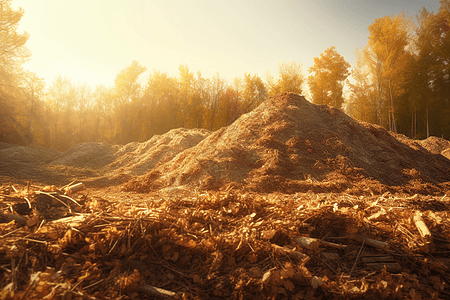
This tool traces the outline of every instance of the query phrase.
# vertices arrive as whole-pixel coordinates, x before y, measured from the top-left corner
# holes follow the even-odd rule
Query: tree
[[[19,22],[23,16],[24,12],[22,9],[14,10],[11,7],[11,0],[0,0],[0,74],[0,78],[4,80],[7,75],[17,74],[22,65],[30,56],[30,52],[25,46],[25,44],[28,39],[28,34],[24,33],[21,34],[17,32],[17,29]]]
[[[344,58],[336,51],[334,46],[325,50],[320,56],[314,58],[314,65],[308,69],[311,74],[308,78],[308,82],[313,102],[317,104],[321,104],[332,105],[338,108],[341,108],[344,101],[343,92],[343,85],[346,79],[349,75],[350,64],[344,60]]]
[[[390,107],[387,112],[388,128],[393,131],[397,132],[395,116],[394,100],[402,94],[402,74],[401,61],[404,56],[408,44],[409,28],[409,22],[403,13],[392,17],[387,16],[377,19],[368,28],[370,35],[369,34],[368,44],[365,48],[363,54],[377,89],[378,104],[380,113],[379,118],[379,124],[383,126],[383,116],[387,114],[383,107]]]
[[[220,105],[220,99],[225,91],[225,81],[220,77],[218,73],[217,73],[208,84],[208,98],[206,106],[207,108],[207,113],[209,117],[209,129],[211,130],[219,128],[216,123],[216,118],[219,111]]]
[[[58,75],[52,83],[52,84],[49,88],[46,104],[48,108],[47,112],[47,116],[51,121],[51,145],[55,148],[61,150],[65,150],[73,144],[72,134],[74,133],[73,119],[73,113],[75,106],[76,90],[70,79]]]
[[[173,128],[177,128],[177,117],[179,109],[179,104],[178,100],[179,94],[179,84],[176,79],[168,76],[167,73],[162,73],[158,71],[153,71],[148,80],[148,83],[144,93],[144,101],[146,119],[145,126],[148,138],[151,138],[155,134],[162,134]]]
[[[23,131],[27,128],[26,121],[23,123],[23,116],[21,117],[22,112],[17,111],[26,100],[23,99],[24,95],[19,87],[21,79],[20,74],[23,63],[29,58],[30,54],[25,45],[29,35],[25,33],[20,34],[17,30],[18,25],[24,13],[22,9],[14,10],[11,7],[11,0],[0,0],[0,141],[12,142],[25,144],[26,142],[22,135]]]
[[[116,142],[121,143],[127,143],[135,140],[139,140],[141,136],[141,131],[143,118],[141,97],[141,86],[138,79],[141,74],[146,71],[146,68],[140,65],[137,61],[133,61],[131,65],[124,69],[116,76],[114,88],[116,105],[118,109],[115,113],[116,117],[116,127],[115,132],[118,134]]]
[[[441,6],[436,14],[428,12],[424,7],[417,16],[417,23],[414,41],[416,76],[415,80],[419,90],[417,91],[421,97],[418,103],[418,119],[424,121],[417,124],[420,137],[427,137],[432,134],[440,136],[443,135],[450,136],[450,125],[448,119],[448,115],[450,112],[450,70],[449,66],[450,62],[450,12],[448,11],[449,1],[441,1]]]
[[[251,76],[251,75],[245,72],[243,81],[242,102],[243,100],[242,107],[243,113],[246,113],[252,110],[268,98],[268,93],[265,85],[261,78],[255,74],[255,75]]]
[[[180,78],[179,82],[180,86],[179,91],[180,89],[180,97],[178,98],[180,102],[179,119],[182,127],[186,127],[186,123],[190,112],[190,106],[192,102],[192,92],[194,81],[194,74],[190,72],[188,67],[180,64],[179,68],[180,74]]]
[[[28,144],[35,142],[35,135],[40,131],[40,139],[38,143],[43,146],[49,146],[49,133],[47,121],[43,119],[43,100],[45,84],[44,80],[40,78],[34,73],[29,71],[24,71],[21,76],[23,88],[22,91],[25,93],[26,105],[24,105],[25,114],[27,119],[27,123],[25,131],[25,136],[26,134]],[[35,127],[40,127],[40,130],[39,130]],[[32,127],[33,124],[35,128]]]
[[[375,86],[372,81],[368,67],[365,63],[361,51],[357,50],[356,53],[356,65],[352,70],[352,76],[353,82],[347,81],[350,92],[345,107],[347,113],[354,118],[371,123],[377,123],[378,110],[377,100],[376,102],[377,95]]]
[[[269,72],[267,75],[267,81],[269,93],[270,97],[271,96],[284,92],[290,92],[300,94],[304,93],[302,87],[305,80],[305,76],[302,70],[302,65],[294,61],[286,63],[284,61],[278,64],[278,71],[279,79],[274,79]]]
[[[103,85],[98,85],[95,89],[92,95],[92,100],[93,102],[91,114],[93,119],[92,122],[92,137],[94,141],[106,141],[110,140],[114,135],[114,109],[113,102],[112,89],[108,88]],[[101,125],[103,120],[103,128]]]
[[[77,91],[75,101],[75,111],[77,115],[78,123],[77,125],[78,127],[76,131],[77,135],[77,143],[84,142],[90,140],[87,133],[91,131],[87,129],[90,124],[88,124],[88,116],[89,112],[92,108],[92,91],[90,87],[85,83],[76,88]]]

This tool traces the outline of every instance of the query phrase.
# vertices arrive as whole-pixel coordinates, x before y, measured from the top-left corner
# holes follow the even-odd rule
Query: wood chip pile
[[[130,191],[148,192],[163,188],[184,185],[199,186],[204,189],[222,189],[232,183],[249,191],[270,193],[274,192],[289,193],[313,191],[318,192],[345,192],[350,189],[354,193],[382,194],[388,191],[392,192],[432,194],[450,188],[450,159],[442,155],[450,146],[450,142],[443,139],[434,137],[423,141],[412,140],[403,135],[392,133],[379,126],[355,120],[334,107],[310,103],[302,96],[290,93],[282,93],[271,98],[249,113],[242,116],[233,123],[212,133],[196,145],[180,153],[172,159],[155,167],[143,176],[132,179],[124,187]]]
[[[139,299],[148,298],[199,299],[448,299],[450,295],[450,233],[450,196],[401,196],[388,193],[377,196],[358,196],[327,193],[268,194],[242,193],[231,188],[227,191],[190,193],[186,190],[148,194],[134,194],[101,190],[86,190],[73,194],[70,187],[37,187],[31,186],[3,187],[0,193],[1,219],[0,230],[0,299]]]

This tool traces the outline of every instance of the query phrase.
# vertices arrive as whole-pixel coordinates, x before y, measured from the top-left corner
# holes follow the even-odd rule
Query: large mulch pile
[[[450,142],[434,136],[420,142],[388,132],[380,127],[354,120],[336,109],[312,104],[296,94],[279,94],[229,126],[214,132],[198,129],[176,129],[143,143],[120,145],[89,143],[77,145],[65,152],[35,147],[16,147],[0,142],[0,299],[299,299],[450,299]]]
[[[231,185],[239,186],[255,192],[275,192],[290,193],[311,191],[318,192],[341,192],[382,194],[387,191],[413,193],[440,193],[444,185],[450,181],[450,160],[439,153],[449,147],[448,141],[434,137],[421,142],[412,140],[402,135],[391,133],[378,126],[355,120],[333,107],[312,104],[303,97],[295,94],[285,93],[276,96],[265,102],[252,112],[242,116],[232,124],[211,134],[194,147],[188,149],[166,163],[154,168],[144,176],[131,181],[124,187],[131,191],[150,191],[168,187],[184,185],[199,186],[203,189],[218,189]]]

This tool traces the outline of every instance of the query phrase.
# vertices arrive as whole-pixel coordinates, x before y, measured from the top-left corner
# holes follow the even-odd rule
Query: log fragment
[[[320,244],[320,240],[314,238],[306,237],[299,237],[292,239],[303,248],[311,250],[315,250],[319,248]]]

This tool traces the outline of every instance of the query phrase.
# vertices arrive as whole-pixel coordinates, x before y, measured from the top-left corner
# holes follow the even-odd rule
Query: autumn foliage
[[[94,88],[84,84],[74,84],[70,79],[60,75],[50,83],[46,83],[38,75],[23,69],[22,64],[31,56],[25,45],[29,35],[17,32],[17,27],[24,11],[11,9],[11,0],[1,0],[0,57],[0,141],[20,145],[35,145],[64,150],[75,144],[91,141],[123,144],[134,141],[146,141],[155,135],[162,134],[174,128],[203,128],[213,131],[230,124],[243,114],[250,112],[269,97],[282,92],[292,92],[305,95],[311,102],[334,106],[341,109],[354,118],[376,124],[394,132],[404,134],[412,138],[423,138],[433,135],[446,138],[450,138],[450,72],[448,67],[450,59],[450,21],[449,1],[442,0],[440,10],[435,13],[422,10],[413,18],[404,14],[383,17],[375,20],[370,26],[367,46],[356,52],[356,63],[353,67],[332,46],[315,58],[308,77],[303,73],[302,64],[295,61],[279,63],[277,76],[268,75],[263,79],[257,74],[246,73],[229,83],[217,73],[210,78],[203,77],[200,71],[193,72],[185,65],[179,65],[179,76],[171,76],[165,72],[154,70],[146,78],[142,78],[147,68],[134,61],[118,73],[112,86],[100,85]]]

